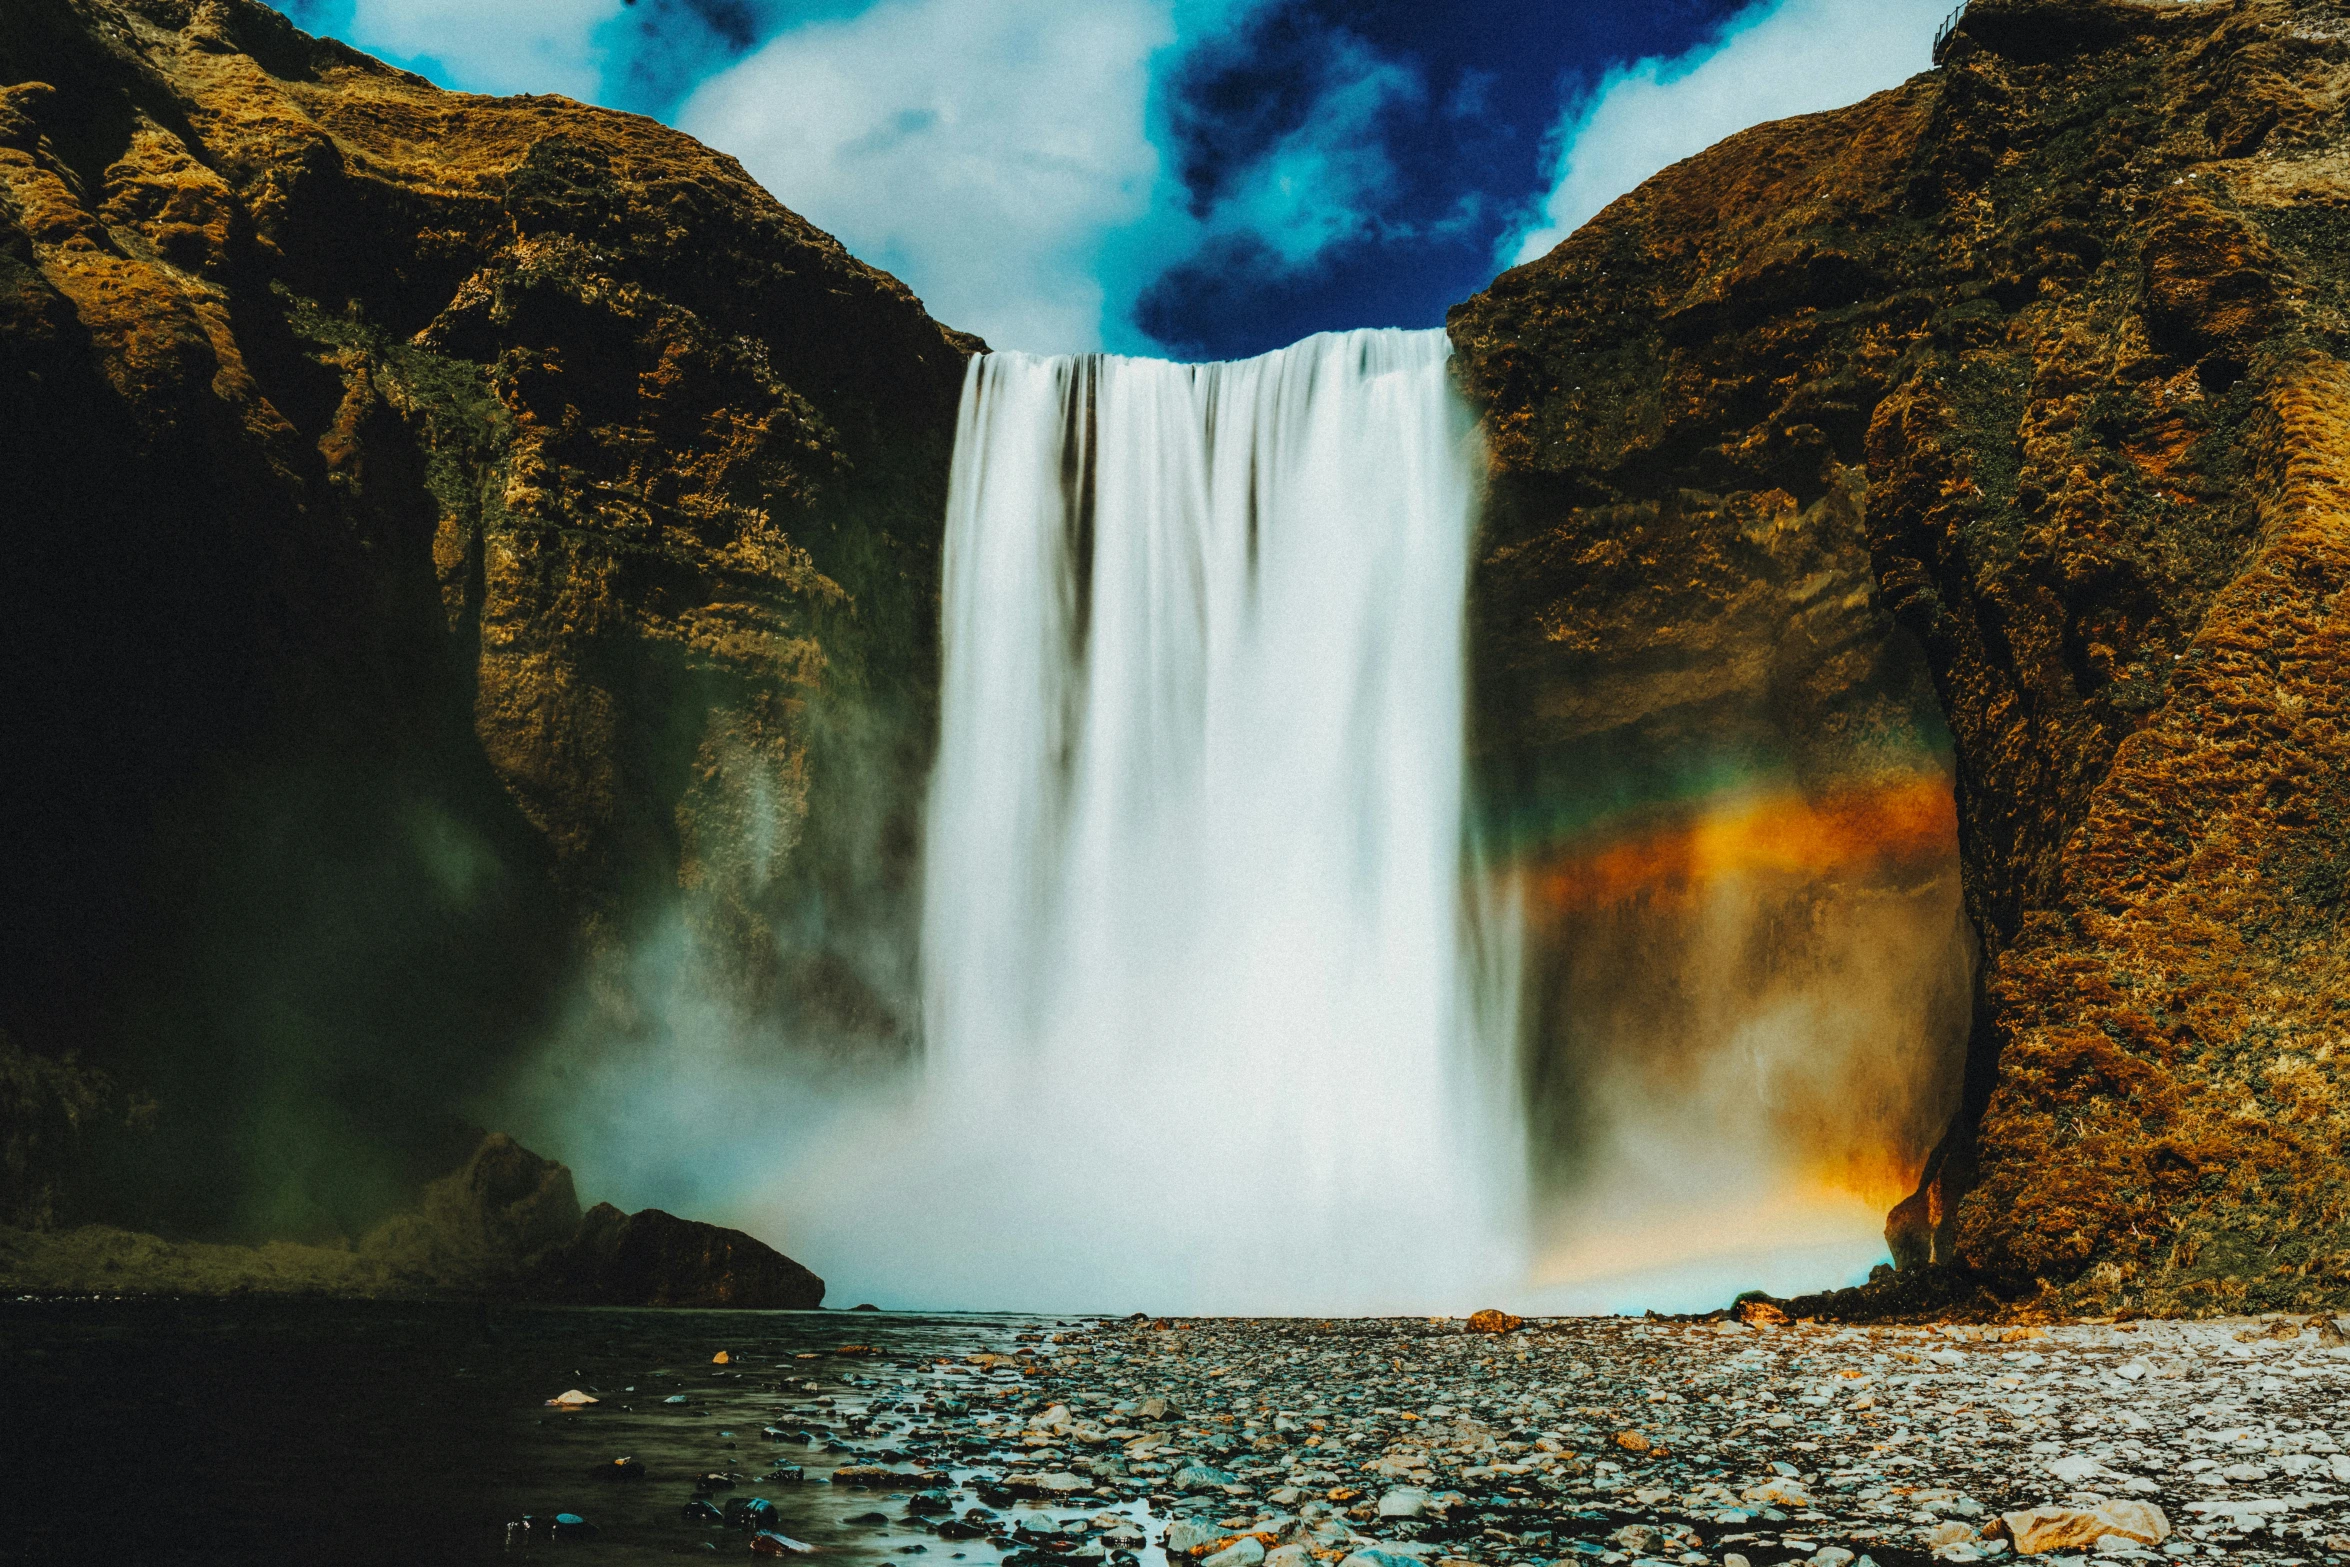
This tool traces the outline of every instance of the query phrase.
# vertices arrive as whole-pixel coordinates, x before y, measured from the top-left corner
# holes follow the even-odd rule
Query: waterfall
[[[958,425],[946,538],[941,736],[925,848],[923,1136],[888,1156],[917,1177],[948,1257],[926,1244],[920,1295],[972,1304],[1019,1300],[1124,1310],[1466,1310],[1518,1275],[1523,1154],[1506,1042],[1514,1010],[1506,948],[1480,950],[1463,842],[1463,604],[1477,461],[1470,421],[1451,389],[1442,332],[1356,331],[1225,365],[995,353],[972,362]]]

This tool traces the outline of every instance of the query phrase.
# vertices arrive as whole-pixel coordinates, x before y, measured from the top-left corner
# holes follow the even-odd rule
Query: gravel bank
[[[1315,1561],[1366,1567],[1624,1562],[1911,1565],[2017,1554],[2321,1562],[2350,1553],[2350,1458],[2336,1442],[2350,1362],[2339,1331],[2298,1321],[1922,1329],[1585,1319],[1531,1323],[1505,1334],[1474,1333],[1458,1320],[1128,1322],[1043,1326],[994,1351],[920,1357],[904,1339],[864,1363],[831,1353],[776,1384],[775,1458],[805,1480],[769,1490],[782,1515],[839,1509],[813,1482],[852,1487],[872,1506],[873,1549],[1038,1567],[1056,1558],[1146,1567],[1307,1567]]]

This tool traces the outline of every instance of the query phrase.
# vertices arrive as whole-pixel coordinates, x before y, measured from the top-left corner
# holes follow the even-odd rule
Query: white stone
[[[1210,1543],[1219,1536],[1205,1525],[1193,1519],[1181,1518],[1173,1522],[1168,1528],[1164,1545],[1168,1556],[1187,1555],[1196,1548]]]
[[[1204,1558],[1201,1567],[1257,1567],[1266,1560],[1267,1553],[1262,1543],[1252,1535],[1243,1535],[1228,1547]]]
[[[2089,1508],[2045,1506],[2002,1515],[2000,1522],[2019,1554],[2030,1555],[2086,1549],[2106,1535],[2123,1536],[2145,1544],[2158,1544],[2170,1536],[2170,1523],[2158,1507],[2141,1501],[2115,1501]]]

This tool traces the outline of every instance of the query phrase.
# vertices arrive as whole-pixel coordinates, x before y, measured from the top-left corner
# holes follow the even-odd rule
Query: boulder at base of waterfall
[[[2148,1502],[2112,1501],[2093,1508],[2046,1506],[2003,1514],[1999,1521],[2020,1556],[2092,1549],[2102,1537],[2116,1536],[2145,1545],[2158,1545],[2171,1534],[2170,1524],[2160,1508]]]
[[[570,1293],[599,1304],[767,1309],[813,1309],[821,1304],[826,1286],[814,1273],[745,1232],[677,1217],[657,1208],[626,1215],[610,1204],[598,1204],[584,1215],[575,1239],[553,1266]]]

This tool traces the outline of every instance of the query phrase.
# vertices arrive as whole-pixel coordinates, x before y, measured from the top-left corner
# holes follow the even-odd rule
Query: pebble
[[[2167,1518],[2158,1507],[2141,1501],[2121,1500],[2085,1507],[2046,1506],[2001,1515],[2000,1524],[2020,1555],[2032,1555],[2091,1548],[2110,1555],[2129,1544],[2158,1545],[2172,1532]],[[2122,1544],[2108,1547],[2107,1540]]]
[[[1189,1465],[1177,1472],[1173,1483],[1178,1490],[1198,1490],[1223,1487],[1237,1483],[1234,1474],[1205,1465]]]
[[[1188,1518],[1178,1518],[1168,1528],[1165,1541],[1165,1548],[1169,1555],[1188,1555],[1197,1548],[1212,1543],[1217,1533],[1202,1521]]]
[[[1200,1567],[1256,1567],[1266,1559],[1267,1553],[1263,1544],[1253,1535],[1242,1535],[1229,1546],[1204,1558]]]
[[[753,1555],[780,1556],[790,1554],[810,1554],[815,1552],[815,1546],[772,1531],[762,1531],[752,1537],[749,1549]]]

